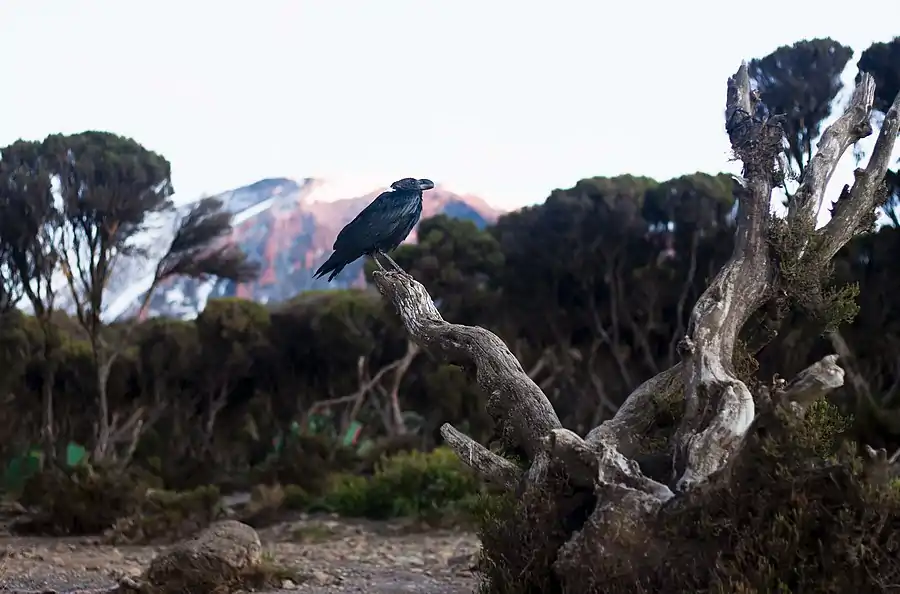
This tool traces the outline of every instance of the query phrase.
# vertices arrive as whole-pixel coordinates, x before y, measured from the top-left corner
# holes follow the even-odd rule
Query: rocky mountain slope
[[[158,289],[150,304],[148,316],[162,315],[188,319],[198,315],[210,297],[239,296],[264,303],[283,301],[305,290],[361,286],[364,282],[362,260],[348,267],[331,283],[312,279],[313,272],[328,256],[338,231],[385,188],[365,190],[326,180],[309,178],[298,181],[285,178],[263,180],[219,195],[228,210],[235,214],[233,240],[262,266],[257,282],[242,284],[221,280],[200,281],[182,278],[174,279]],[[148,258],[120,261],[109,286],[104,318],[111,320],[136,315],[142,296],[149,286],[158,252],[165,248],[173,220],[163,220],[147,242]],[[423,218],[441,214],[471,220],[482,227],[495,221],[500,213],[479,197],[454,193],[439,185],[434,189],[425,193]],[[415,241],[415,231],[407,241]]]

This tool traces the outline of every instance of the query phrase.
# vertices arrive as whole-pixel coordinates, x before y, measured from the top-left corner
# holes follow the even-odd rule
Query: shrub
[[[55,535],[94,534],[100,533],[112,527],[118,519],[132,515],[137,512],[148,488],[159,485],[150,477],[136,473],[81,465],[71,468],[53,467],[33,475],[25,482],[19,501],[29,512],[29,519],[14,526],[17,531]]]
[[[144,543],[165,540],[169,541],[187,537],[224,516],[224,511],[219,490],[216,486],[202,486],[191,490],[180,492],[161,490],[149,490],[141,500],[136,511],[128,516],[118,518],[111,530],[107,531],[107,538],[114,543]]]
[[[218,488],[214,486],[205,486],[182,492],[162,490],[160,479],[139,471],[81,465],[68,469],[55,467],[33,475],[25,484],[19,501],[28,511],[27,519],[12,526],[15,532],[54,535],[104,534],[111,542],[126,543],[178,539],[189,535],[221,517],[224,513]]]
[[[383,458],[370,478],[343,474],[332,478],[332,484],[322,500],[322,505],[327,509],[345,516],[384,519],[395,517],[414,517],[425,520],[435,520],[447,514],[464,510],[472,496],[480,492],[479,482],[470,471],[461,464],[455,454],[447,448],[442,447],[427,453],[414,451]]]
[[[366,475],[373,475],[384,458],[389,458],[405,452],[417,451],[421,449],[421,437],[409,434],[405,434],[391,437],[384,437],[374,440],[371,447],[360,456],[360,460],[357,466],[357,472]]]
[[[530,489],[517,498],[508,493],[484,496],[474,512],[482,547],[478,565],[481,576],[480,591],[484,594],[557,594],[564,591],[554,568],[559,550],[575,530],[580,528],[596,502],[593,491],[573,488],[562,473],[553,470],[552,480],[548,482],[552,490],[544,491]]]
[[[312,502],[312,499],[306,490],[296,485],[287,485],[284,489],[284,498],[283,503],[285,508],[291,510],[306,510]]]
[[[284,445],[280,451],[253,471],[254,482],[258,484],[270,484],[294,485],[311,494],[319,494],[325,491],[331,473],[350,470],[356,461],[355,453],[324,437],[316,436],[290,435],[285,441]]]
[[[895,536],[900,528],[900,493],[893,485],[870,482],[862,463],[838,437],[851,421],[825,401],[812,406],[802,421],[779,412],[763,414],[751,430],[740,455],[706,487],[671,502],[638,541],[620,540],[609,548],[611,554],[600,554],[596,546],[566,549],[565,557],[558,557],[562,546],[583,526],[596,503],[591,493],[567,490],[564,476],[557,476],[549,483],[552,493],[527,492],[522,498],[497,498],[481,517],[483,593],[490,594],[577,592],[581,594],[645,594],[650,592],[720,594],[882,592],[900,576],[900,541]]]

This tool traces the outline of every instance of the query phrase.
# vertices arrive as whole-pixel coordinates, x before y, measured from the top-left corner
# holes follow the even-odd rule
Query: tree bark
[[[92,457],[94,461],[101,462],[105,460],[109,452],[111,432],[110,413],[108,397],[108,382],[113,362],[113,358],[106,352],[104,346],[99,344],[95,341],[93,345],[97,381],[98,397],[98,419],[96,440]]]
[[[588,520],[559,551],[557,572],[565,572],[567,562],[632,546],[622,530],[646,528],[663,504],[707,482],[738,453],[757,414],[753,395],[736,373],[731,360],[741,327],[779,285],[778,265],[769,252],[771,191],[779,181],[783,134],[779,118],[754,118],[756,95],[751,93],[746,63],[727,83],[726,128],[736,157],[743,162],[742,176],[735,180],[739,203],[734,252],[693,308],[686,334],[680,341],[681,362],[639,385],[614,415],[583,437],[563,428],[547,397],[525,372],[501,339],[485,329],[445,322],[423,285],[402,272],[374,272],[374,283],[383,296],[393,303],[411,339],[431,352],[473,364],[477,383],[488,396],[487,410],[493,418],[504,446],[524,454],[529,467],[524,471],[446,424],[440,430],[448,445],[485,480],[519,492],[546,489],[554,471],[561,470],[573,485],[592,490],[599,498]],[[874,96],[874,80],[865,73],[844,113],[823,133],[817,154],[809,162],[797,193],[792,198],[785,224],[809,237],[804,248],[825,264],[858,230],[876,206],[876,190],[883,179],[900,124],[900,96],[888,111],[868,166],[856,172],[856,183],[844,193],[834,218],[818,232],[814,224],[828,182],[844,151],[873,130],[868,123]],[[684,416],[671,444],[673,475],[665,484],[645,476],[634,459],[634,439],[653,423],[658,401],[684,401]],[[779,388],[779,402],[801,413],[808,404],[843,383],[844,375],[832,355],[806,369],[793,381]]]
[[[42,411],[42,437],[44,454],[49,461],[55,461],[57,444],[56,441],[56,426],[54,406],[55,363],[46,361],[46,351],[41,377]]]

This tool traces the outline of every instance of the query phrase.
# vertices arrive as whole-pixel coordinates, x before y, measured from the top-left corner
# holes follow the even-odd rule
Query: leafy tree
[[[343,407],[343,413],[336,418],[336,429],[343,432],[352,421],[359,420],[368,425],[382,425],[391,433],[405,431],[399,400],[400,386],[419,350],[409,346],[394,320],[388,323],[384,304],[373,291],[349,290],[305,293],[292,300],[284,312],[294,316],[293,324],[297,331],[293,338],[297,344],[283,352],[298,357],[300,349],[306,351],[301,360],[293,359],[290,365],[299,365],[305,370],[306,388],[298,393],[298,410],[305,418],[309,412],[330,412]],[[273,342],[283,345],[292,339],[280,328]]]
[[[40,342],[31,330],[36,325],[20,311],[14,308],[0,313],[0,402],[7,402],[7,409],[14,409],[17,414],[0,414],[3,423],[0,432],[6,443],[0,444],[0,456],[12,453],[17,449],[28,446],[30,439],[34,434],[27,405],[22,407],[23,402],[30,405],[30,395],[26,379],[27,370],[30,364],[39,358],[35,349],[40,347]]]
[[[862,53],[858,62],[859,73],[857,77],[857,83],[862,73],[868,73],[872,75],[876,83],[874,108],[884,114],[888,111],[891,104],[900,91],[900,35],[889,42],[880,42],[874,43]],[[900,170],[889,171],[886,177],[889,195],[885,204],[882,208],[883,212],[888,216],[895,227],[900,227],[900,217],[897,212],[900,207]]]
[[[46,454],[52,459],[54,455],[56,415],[53,391],[57,362],[56,351],[60,345],[56,327],[51,321],[54,309],[54,273],[57,269],[59,240],[62,228],[60,214],[54,204],[49,166],[39,143],[20,140],[0,150],[0,268],[3,276],[2,299],[6,310],[16,301],[19,293],[24,295],[39,324],[42,333],[41,372],[41,395],[43,415],[42,436]]]
[[[21,279],[19,277],[17,269],[11,261],[11,248],[0,241],[0,315],[14,309],[18,304],[22,296],[23,290]]]
[[[107,386],[111,368],[114,361],[101,318],[104,302],[104,292],[118,259],[138,252],[135,237],[144,230],[148,215],[170,208],[169,196],[172,192],[169,163],[161,156],[146,149],[133,140],[102,132],[86,132],[70,136],[52,135],[41,144],[40,153],[58,187],[62,222],[60,262],[74,302],[78,320],[88,333],[97,371],[98,423],[93,454],[96,459],[104,459],[109,451],[112,432]]]
[[[215,428],[219,415],[229,402],[229,397],[240,382],[252,381],[259,368],[260,354],[269,352],[268,336],[271,322],[269,312],[262,304],[235,298],[211,299],[196,320],[196,326],[200,349],[199,388],[202,399],[196,410],[203,420],[201,433],[202,441],[202,454],[208,454],[212,448]]]
[[[395,256],[399,265],[422,282],[438,299],[442,314],[466,324],[489,321],[490,313],[496,306],[495,280],[504,264],[504,257],[497,240],[489,231],[480,229],[472,221],[439,215],[424,220],[419,224],[417,244],[402,245]]]
[[[93,456],[99,460],[110,454],[112,430],[108,391],[109,373],[120,352],[102,320],[106,287],[120,258],[145,254],[140,241],[155,216],[172,212],[170,165],[162,156],[146,149],[133,140],[102,132],[86,132],[72,136],[52,135],[41,144],[41,153],[53,178],[58,182],[63,222],[61,264],[72,296],[79,321],[89,335],[97,369],[98,427]],[[239,279],[252,278],[256,269],[249,265],[244,254],[222,241],[231,232],[231,214],[221,211],[221,201],[205,198],[179,220],[168,249],[156,267],[154,278],[142,304],[141,313],[145,310],[155,288],[168,278],[177,275],[198,277],[213,275]]]
[[[900,35],[889,42],[876,42],[863,51],[857,64],[859,72],[855,80],[859,81],[863,73],[868,73],[872,75],[876,84],[874,108],[883,114],[887,112],[894,99],[900,91]]]
[[[658,185],[653,179],[627,176],[583,179],[570,189],[554,191],[544,204],[502,217],[494,230],[507,262],[497,281],[506,300],[505,310],[519,322],[516,326],[530,353],[521,353],[534,369],[542,368],[540,382],[562,410],[586,422],[595,410],[599,416],[611,414],[620,395],[635,384],[635,366],[652,357],[651,346],[629,339],[637,329],[632,289],[633,272],[644,263],[657,259],[661,250],[646,241],[648,226],[642,215],[646,193]]]
[[[196,386],[186,380],[191,377],[200,364],[200,346],[196,325],[192,322],[154,318],[140,325],[134,335],[136,346],[138,381],[141,393],[148,406],[152,407],[156,415],[160,415],[165,407],[173,407],[184,410],[178,403],[191,400],[185,392],[195,390]],[[151,418],[145,423],[152,424]]]
[[[633,272],[637,289],[629,294],[637,305],[636,313],[641,319],[640,325],[655,335],[654,343],[663,346],[654,352],[661,365],[670,366],[678,361],[677,344],[687,329],[690,304],[695,302],[703,290],[706,279],[712,278],[727,259],[732,249],[734,221],[732,215],[735,202],[732,176],[726,174],[712,175],[697,173],[666,181],[649,191],[645,200],[643,214],[651,230],[646,240],[659,252],[659,257]]]
[[[247,255],[237,246],[227,241],[232,232],[233,213],[225,211],[221,200],[207,197],[200,200],[182,216],[177,218],[173,236],[168,248],[157,264],[151,285],[144,297],[137,318],[142,318],[156,288],[168,279],[178,276],[200,279],[215,277],[240,282],[255,280],[259,272],[259,264],[248,260]]]
[[[788,148],[787,155],[802,175],[813,154],[815,141],[821,132],[822,124],[831,115],[833,102],[842,87],[840,76],[853,54],[853,50],[829,38],[817,38],[810,40],[803,40],[789,46],[782,46],[763,58],[752,60],[749,64],[750,77],[758,90],[764,103],[772,114],[784,114],[786,118],[784,129]]]

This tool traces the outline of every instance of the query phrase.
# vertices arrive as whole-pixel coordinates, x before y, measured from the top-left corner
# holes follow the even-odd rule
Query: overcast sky
[[[5,80],[0,90],[0,143],[96,128],[130,136],[170,159],[178,198],[218,192],[271,176],[370,179],[383,185],[404,176],[428,177],[455,190],[476,192],[496,205],[507,208],[540,201],[555,187],[569,187],[582,177],[631,173],[663,179],[692,171],[734,171],[722,125],[726,80],[742,62],[803,38],[830,36],[856,49],[850,80],[859,54],[873,41],[886,41],[897,34],[897,0],[870,0],[857,10],[847,1],[756,0],[750,3],[663,2],[520,1],[502,0],[275,0],[239,1],[1,0],[0,5],[0,44]],[[849,156],[838,176],[848,181],[853,164]]]

